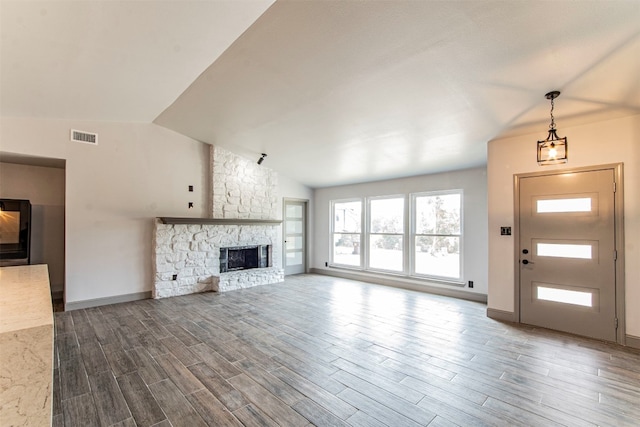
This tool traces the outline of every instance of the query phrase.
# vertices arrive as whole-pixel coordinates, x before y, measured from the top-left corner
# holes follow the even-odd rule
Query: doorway
[[[284,230],[283,235],[284,239],[285,265],[285,275],[301,274],[306,272],[306,246],[307,214],[307,201],[290,199],[284,199]]]
[[[566,171],[556,171],[545,174],[520,175],[516,177],[517,268],[519,315],[519,322],[608,341],[623,341],[624,334],[619,321],[623,318],[624,302],[622,276],[620,275],[622,230],[621,211],[622,196],[621,189],[622,165]]]
[[[47,264],[48,268],[52,299],[55,311],[62,311],[65,288],[65,215],[66,183],[66,160],[60,159],[40,157],[0,151],[0,197],[11,199],[25,199],[31,201],[31,264]]]

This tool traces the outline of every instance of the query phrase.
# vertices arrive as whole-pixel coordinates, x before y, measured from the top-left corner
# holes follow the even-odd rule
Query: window
[[[577,305],[587,307],[593,307],[594,305],[593,291],[582,291],[558,288],[554,286],[549,287],[538,285],[536,286],[537,292],[537,299],[554,302]]]
[[[402,272],[404,268],[404,256],[403,258],[404,246],[403,240],[404,234],[404,207],[405,201],[404,197],[396,197],[392,198],[383,198],[370,200],[369,209],[369,267],[373,269],[378,269],[398,272]]]
[[[371,271],[392,273],[410,277],[429,278],[458,283],[462,280],[461,256],[462,240],[462,190],[445,191],[404,195],[393,195],[358,199],[334,200],[331,205],[332,222],[331,237],[331,261],[333,265]]]
[[[415,223],[415,233],[413,237],[414,263],[414,272],[418,275],[422,275],[456,279],[461,279],[460,265],[461,231],[461,191],[454,192],[423,194],[414,195],[413,202],[414,209],[413,216]]]
[[[332,263],[340,265],[359,267],[362,265],[361,260],[361,249],[360,245],[362,240],[362,200],[350,200],[348,201],[334,201],[332,207],[333,224],[332,235],[333,248],[332,255]]]
[[[592,259],[592,254],[593,244],[569,244],[547,243],[536,243],[536,256],[572,258],[587,259]]]
[[[536,201],[536,213],[558,213],[581,212],[592,212],[592,198],[566,198],[564,199],[540,199]]]

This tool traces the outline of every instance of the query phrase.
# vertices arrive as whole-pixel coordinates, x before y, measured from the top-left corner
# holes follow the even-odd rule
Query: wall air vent
[[[77,130],[71,129],[71,141],[80,142],[94,145],[98,145],[98,134],[94,133]]]

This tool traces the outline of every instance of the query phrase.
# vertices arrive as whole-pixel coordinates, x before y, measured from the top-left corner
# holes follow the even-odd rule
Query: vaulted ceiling
[[[633,1],[382,1],[251,1],[0,1],[0,114],[7,116],[156,123],[203,142],[215,144],[256,160],[262,152],[269,154],[263,165],[312,187],[319,187],[429,173],[483,165],[486,161],[486,142],[494,138],[539,131],[540,139],[546,137],[550,105],[543,95],[550,90],[563,91],[556,101],[555,117],[561,137],[565,127],[640,113],[640,1]]]

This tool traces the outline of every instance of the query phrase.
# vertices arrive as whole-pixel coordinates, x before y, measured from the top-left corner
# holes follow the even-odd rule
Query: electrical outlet
[[[468,281],[468,286],[469,288],[473,288],[474,286],[474,282],[472,281]]]
[[[188,187],[188,191],[191,192],[195,191],[194,190],[194,186],[193,185],[189,185]]]
[[[188,202],[188,208],[191,209],[194,207],[194,203],[192,202]]]
[[[500,227],[500,234],[504,236],[510,236],[511,234],[511,227],[507,226],[504,226]]]

